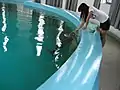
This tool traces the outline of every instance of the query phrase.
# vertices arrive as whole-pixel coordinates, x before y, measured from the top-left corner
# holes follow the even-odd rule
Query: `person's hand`
[[[74,30],[75,32],[79,30],[79,28],[77,28]]]
[[[87,29],[87,26],[85,26],[81,28],[84,30]]]
[[[79,30],[75,30],[74,33],[77,34]]]

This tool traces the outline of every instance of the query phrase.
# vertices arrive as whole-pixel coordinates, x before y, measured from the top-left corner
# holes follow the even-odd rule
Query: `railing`
[[[42,3],[43,2],[45,4],[57,7],[63,8],[69,10],[76,11],[78,2],[78,0],[34,0],[34,2]]]

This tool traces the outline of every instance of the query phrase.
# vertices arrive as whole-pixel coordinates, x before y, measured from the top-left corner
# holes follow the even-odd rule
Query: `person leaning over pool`
[[[100,33],[102,43],[102,47],[104,47],[106,40],[107,31],[109,30],[110,26],[110,20],[108,15],[104,12],[92,6],[91,7],[84,3],[80,4],[80,6],[78,8],[78,12],[82,12],[81,13],[80,17],[82,21],[81,22],[79,26],[80,27],[77,27],[76,31],[77,31],[81,28],[85,28],[83,29],[87,28],[87,26],[89,22],[89,20],[90,18],[98,20],[100,23],[100,28],[98,28],[98,30]]]

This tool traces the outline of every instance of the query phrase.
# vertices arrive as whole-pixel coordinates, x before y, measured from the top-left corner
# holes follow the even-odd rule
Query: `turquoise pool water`
[[[49,15],[44,15],[33,10],[26,8],[22,7],[24,6],[20,4],[8,4],[0,3],[0,90],[34,90],[48,79],[55,71],[59,69],[59,68],[69,57],[75,49],[76,47],[76,43],[74,40],[70,42],[63,44],[61,42],[64,38],[64,33],[70,33],[71,29],[71,26],[65,22],[54,17],[48,16]]]

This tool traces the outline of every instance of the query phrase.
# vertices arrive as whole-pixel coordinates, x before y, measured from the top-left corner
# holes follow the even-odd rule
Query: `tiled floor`
[[[120,43],[114,39],[110,37],[106,38],[108,39],[104,48],[103,49],[103,59],[101,69],[100,80],[100,84],[101,90],[120,90]]]

